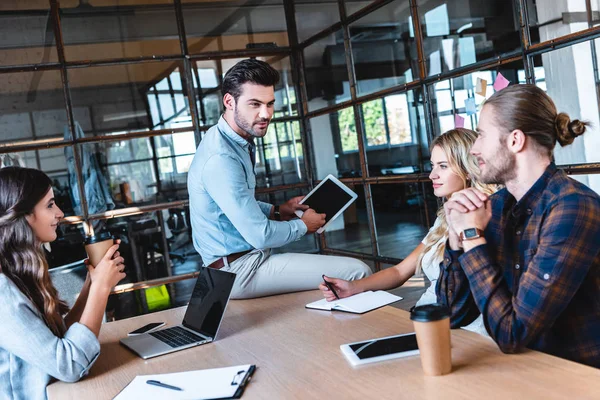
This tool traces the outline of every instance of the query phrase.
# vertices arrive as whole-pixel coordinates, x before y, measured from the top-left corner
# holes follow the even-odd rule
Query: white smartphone
[[[340,349],[344,355],[353,366],[415,355],[419,355],[419,351],[415,333],[404,334],[373,339],[365,341],[340,345]]]
[[[133,336],[151,332],[156,330],[161,327],[165,325],[165,322],[153,322],[155,323],[150,323],[137,329],[133,331],[128,333],[128,336]]]

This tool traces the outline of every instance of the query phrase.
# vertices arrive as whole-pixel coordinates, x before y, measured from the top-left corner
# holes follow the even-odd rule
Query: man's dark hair
[[[272,67],[266,62],[255,59],[245,59],[234,65],[226,74],[223,81],[222,88],[223,95],[227,93],[231,94],[237,102],[241,94],[243,84],[248,82],[266,87],[275,86],[279,81],[280,77],[279,72]]]

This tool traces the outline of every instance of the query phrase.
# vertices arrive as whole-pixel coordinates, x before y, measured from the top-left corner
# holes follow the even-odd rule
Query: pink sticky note
[[[492,87],[496,90],[494,91],[499,91],[507,87],[510,83],[501,73],[498,73],[495,81]]]
[[[464,128],[465,119],[459,115],[457,113],[455,116],[455,128]]]

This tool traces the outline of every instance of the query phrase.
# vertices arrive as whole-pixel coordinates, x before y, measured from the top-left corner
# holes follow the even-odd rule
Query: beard
[[[505,148],[503,144],[500,144],[498,150],[492,160],[487,161],[483,160],[485,164],[484,168],[480,171],[479,179],[482,183],[487,184],[505,185],[507,181],[513,180],[516,176],[516,157]],[[481,159],[479,156],[478,161]]]
[[[262,123],[266,122],[267,123],[270,121],[267,119],[260,119],[253,122],[250,122],[243,117],[238,111],[237,106],[234,112],[234,121],[238,127],[242,129],[245,133],[253,137],[263,137],[266,133],[268,125],[263,129],[265,130],[259,129],[256,130],[253,128],[254,124]]]

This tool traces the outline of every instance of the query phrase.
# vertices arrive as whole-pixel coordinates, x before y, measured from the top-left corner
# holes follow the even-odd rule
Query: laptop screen
[[[220,324],[226,308],[235,278],[236,274],[206,267],[202,267],[196,283],[183,321],[183,325],[204,335],[215,339]]]

